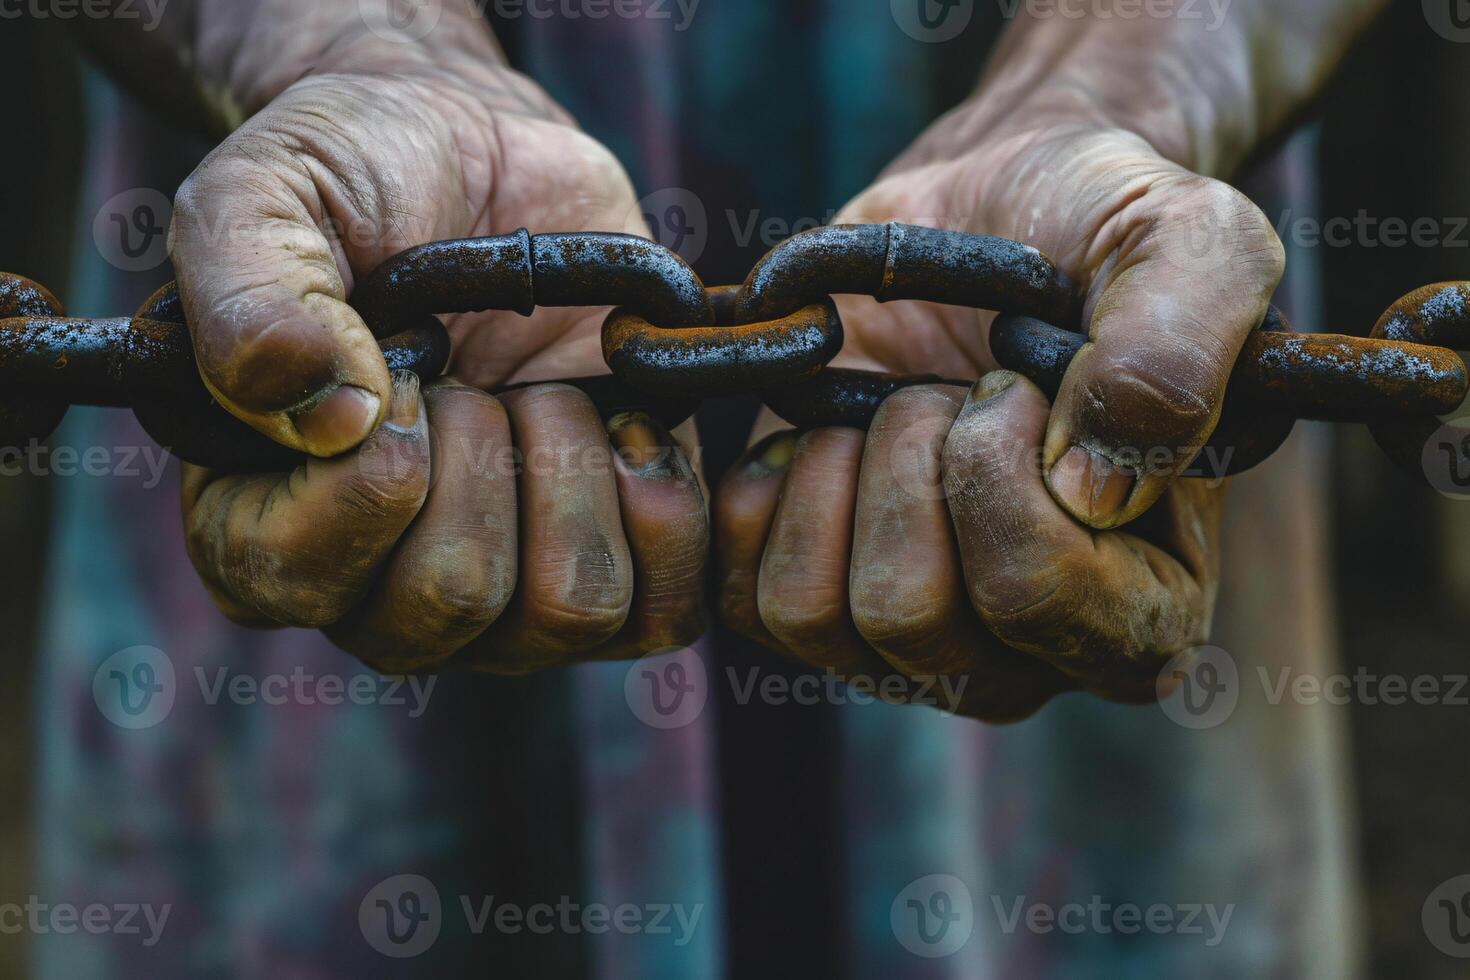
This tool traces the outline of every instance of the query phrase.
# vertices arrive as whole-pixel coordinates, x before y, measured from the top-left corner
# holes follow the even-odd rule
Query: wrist
[[[1006,32],[965,112],[972,118],[966,129],[982,138],[998,131],[1023,131],[1046,125],[1075,125],[1122,130],[1142,138],[1167,160],[1204,175],[1228,179],[1249,156],[1275,135],[1316,95],[1351,43],[1383,6],[1383,0],[1305,0],[1287,10],[1278,0],[1240,0],[1216,13],[1186,18],[1181,10],[1169,16],[1018,17]]]
[[[436,11],[437,20],[421,32],[414,24],[396,25],[386,19],[387,3],[381,4],[383,17],[373,15],[378,5],[360,3],[356,0],[315,0],[307,5],[295,0],[259,0],[250,4],[234,0],[201,0],[194,38],[196,76],[208,99],[219,105],[234,125],[265,106],[296,82],[311,75],[336,74],[481,76],[505,65],[504,57],[489,30],[472,5],[449,3],[423,9]]]
[[[967,105],[972,131],[986,139],[1031,131],[1070,128],[1122,131],[1139,137],[1164,159],[1207,176],[1227,176],[1262,138],[1250,81],[1248,44],[1242,32],[1225,25],[1204,41],[1177,24],[1164,24],[1142,31],[1133,23],[1114,20],[1024,30],[1017,24]]]

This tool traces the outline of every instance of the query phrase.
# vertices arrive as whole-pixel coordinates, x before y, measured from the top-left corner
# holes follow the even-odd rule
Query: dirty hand
[[[294,472],[240,477],[186,466],[183,497],[189,554],[225,612],[245,623],[323,628],[335,642],[381,669],[396,672],[458,664],[513,674],[580,658],[628,655],[692,639],[701,630],[700,592],[708,535],[703,498],[687,458],[656,421],[627,415],[605,426],[586,396],[566,386],[538,385],[496,399],[478,388],[604,372],[598,332],[605,310],[540,311],[529,322],[510,314],[465,315],[448,321],[454,344],[451,380],[424,387],[410,375],[390,377],[374,337],[347,302],[355,281],[400,250],[423,242],[514,231],[645,230],[627,178],[609,151],[579,131],[536,85],[502,66],[482,22],[448,29],[457,51],[424,56],[417,45],[333,34],[332,52],[240,126],[199,168],[178,194],[170,246],[202,374],[222,404],[276,441],[316,457]],[[480,31],[483,49],[464,40]]]
[[[1223,480],[1178,479],[1217,422],[1226,381],[1246,335],[1260,323],[1283,270],[1283,250],[1267,218],[1235,189],[1192,172],[1159,152],[1157,135],[1107,121],[1096,105],[1076,106],[1074,88],[1041,94],[1009,116],[981,97],[939,122],[837,219],[933,224],[1021,240],[1050,254],[1085,294],[1083,323],[1091,338],[1071,366],[1054,405],[1026,378],[996,369],[985,341],[990,317],[971,311],[913,303],[841,302],[848,333],[842,361],[854,367],[983,379],[973,389],[935,385],[904,390],[885,401],[868,433],[838,428],[774,435],[755,447],[715,493],[715,530],[725,620],[746,634],[809,663],[851,676],[965,679],[959,712],[992,721],[1025,718],[1058,692],[1079,689],[1126,702],[1153,698],[1158,670],[1175,654],[1206,641],[1215,597]]]

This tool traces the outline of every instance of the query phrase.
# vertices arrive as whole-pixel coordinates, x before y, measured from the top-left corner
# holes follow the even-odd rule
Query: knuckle
[[[385,455],[375,453],[361,460],[364,472],[342,482],[333,495],[334,512],[339,522],[347,526],[355,524],[405,526],[419,512],[427,498],[429,465],[428,454],[417,446]]]
[[[457,644],[479,634],[501,616],[509,602],[514,586],[514,577],[467,548],[450,546],[448,554],[440,553],[407,564],[398,579],[405,584],[396,589],[395,604],[413,616],[411,633],[421,638],[439,638],[439,644]]]
[[[631,598],[621,603],[611,598],[598,603],[570,603],[562,597],[541,592],[527,594],[527,616],[536,644],[555,649],[589,649],[605,643],[618,633],[626,621]]]
[[[633,597],[632,577],[628,559],[609,548],[588,548],[579,550],[569,557],[542,556],[530,566],[527,577],[530,584],[525,595],[527,620],[534,632],[556,647],[589,648],[610,640],[627,621]]]
[[[947,632],[951,621],[949,609],[928,590],[895,587],[895,583],[889,582],[884,585],[855,583],[851,606],[852,617],[859,634],[875,648],[902,652],[918,652],[938,646]]]
[[[1155,349],[1143,351],[1100,352],[1081,388],[1082,411],[1106,431],[1120,434],[1136,430],[1142,421],[1151,435],[1176,445],[1196,439],[1214,423],[1226,372],[1216,356],[1186,342],[1171,344],[1161,337]]]
[[[828,645],[848,615],[848,609],[842,596],[832,589],[787,587],[774,580],[763,579],[758,590],[757,601],[760,618],[768,631],[789,645],[798,648],[818,648]]]
[[[1086,598],[1078,584],[1078,578],[1059,566],[1032,572],[1004,568],[973,575],[970,588],[972,604],[976,612],[991,630],[1007,644],[1022,650],[1059,654],[1079,649],[1088,631]]]
[[[937,386],[921,385],[902,389],[887,397],[876,411],[870,430],[870,436],[897,428],[901,429],[936,421],[952,422],[958,411],[962,395],[956,395],[957,389],[949,391]]]
[[[514,409],[523,414],[532,414],[539,418],[546,416],[554,417],[567,415],[574,412],[591,411],[591,402],[587,395],[575,387],[562,383],[551,382],[535,384],[507,395]]]

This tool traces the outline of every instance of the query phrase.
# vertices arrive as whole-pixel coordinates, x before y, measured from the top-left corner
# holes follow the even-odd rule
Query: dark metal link
[[[7,393],[0,414],[0,446],[11,448],[47,438],[61,422],[70,404],[134,408],[149,435],[187,461],[218,468],[251,471],[298,465],[303,457],[277,444],[228,413],[213,398],[200,377],[176,288],[171,285],[150,297],[135,317],[94,320],[66,318],[60,305],[41,286],[19,277],[0,275],[0,391]],[[411,370],[430,380],[443,373],[449,354],[448,336],[441,323],[431,317],[418,317],[415,326],[380,341],[390,367]]]
[[[612,375],[561,382],[585,391],[605,417],[637,408],[672,427],[688,418],[706,396],[753,392],[793,426],[867,426],[884,399],[905,386],[972,382],[826,368],[842,347],[842,326],[831,296],[851,293],[996,310],[990,345],[999,364],[1026,375],[1053,398],[1086,337],[1077,330],[1079,295],[1049,259],[1034,248],[996,238],[892,224],[819,228],[773,248],[741,286],[707,290],[682,258],[650,241],[619,234],[508,235],[419,246],[390,259],[360,283],[351,299],[379,340],[389,365],[433,380],[443,372],[450,354],[447,331],[434,316],[499,309],[527,315],[539,306],[617,307],[604,324],[603,347]],[[1240,473],[1269,456],[1287,438],[1297,418],[1368,422],[1389,456],[1422,478],[1420,454],[1437,421],[1463,401],[1470,379],[1455,349],[1470,347],[1470,284],[1441,284],[1408,294],[1391,308],[1370,337],[1296,334],[1275,309],[1246,341],[1226,391],[1224,410],[1209,446],[1216,472]],[[68,319],[53,295],[29,280],[0,274],[0,445],[18,446],[48,436],[71,403],[132,407],[150,434],[189,462],[236,471],[289,470],[304,458],[257,433],[217,404],[200,378],[177,289],[161,289],[131,319]]]
[[[760,323],[674,328],[658,328],[639,315],[623,310],[614,311],[603,329],[603,350],[607,364],[619,377],[649,394],[669,397],[730,395],[799,383],[815,375],[840,352],[843,342],[842,324],[832,299],[827,298],[778,319]]]
[[[1224,413],[1208,446],[1222,453],[1229,448],[1228,473],[1244,472],[1270,456],[1287,437],[1297,419],[1343,422],[1368,422],[1376,419],[1431,417],[1451,411],[1464,399],[1470,381],[1463,361],[1451,349],[1345,335],[1294,333],[1278,309],[1272,307],[1264,325],[1247,338],[1227,389]],[[1026,317],[1000,316],[991,328],[990,347],[998,362],[1028,375],[1051,399],[1056,397],[1063,375],[1087,337]],[[1415,469],[1423,442],[1414,447]]]
[[[1371,337],[1399,343],[1431,345],[1456,351],[1470,349],[1470,282],[1432,284],[1406,294],[1389,307],[1374,327]],[[1441,425],[1436,417],[1453,411],[1464,400],[1463,387],[1453,404],[1443,404],[1409,418],[1371,420],[1369,428],[1377,444],[1400,468],[1421,480],[1426,480],[1423,457],[1425,446]]]
[[[650,241],[626,234],[598,233],[531,235],[523,229],[511,235],[434,243],[412,248],[388,260],[356,287],[351,301],[370,325],[399,322],[406,314],[445,314],[505,310],[528,316],[537,307],[627,306],[657,324],[712,325],[715,320],[700,279],[678,255]]]
[[[1072,322],[1077,302],[1076,291],[1047,256],[1032,247],[1004,239],[890,222],[883,225],[836,225],[804,232],[773,248],[750,273],[736,302],[737,323],[774,318],[834,294],[869,295],[879,301],[916,300],[1029,315],[1061,323]]]

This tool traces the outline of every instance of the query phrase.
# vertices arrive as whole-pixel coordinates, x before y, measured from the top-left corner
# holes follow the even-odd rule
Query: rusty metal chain
[[[1054,398],[1068,365],[1087,340],[1078,327],[1080,294],[1041,251],[1005,239],[891,223],[820,228],[794,237],[768,253],[742,285],[708,288],[678,255],[647,240],[619,234],[515,234],[424,245],[394,256],[358,285],[352,299],[394,369],[410,369],[427,380],[441,376],[449,359],[449,338],[437,315],[502,310],[528,315],[537,307],[618,307],[607,317],[602,340],[610,375],[565,381],[585,391],[606,417],[636,407],[673,426],[690,417],[705,397],[753,392],[793,426],[867,426],[884,398],[903,387],[945,380],[829,368],[844,339],[833,295],[862,294],[881,301],[912,300],[997,311],[989,343],[997,363],[1026,375]],[[1210,444],[1229,474],[1249,469],[1279,449],[1298,419],[1367,423],[1389,458],[1423,480],[1422,449],[1445,415],[1461,405],[1470,382],[1458,349],[1470,348],[1470,282],[1424,287],[1395,302],[1368,337],[1294,333],[1275,308],[1245,344],[1227,389],[1224,411]],[[189,462],[238,472],[290,469],[303,458],[265,438],[218,406],[200,379],[177,289],[165,286],[130,319],[67,319],[54,296],[31,281],[0,273],[0,447],[48,437],[71,404],[133,408],[149,435]]]

